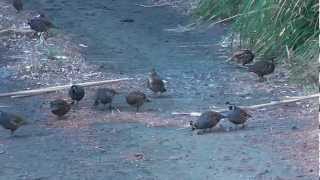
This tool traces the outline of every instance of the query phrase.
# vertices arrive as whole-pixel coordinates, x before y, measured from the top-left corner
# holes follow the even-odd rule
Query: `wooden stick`
[[[283,104],[290,103],[302,100],[309,99],[313,98],[318,97],[320,98],[320,93],[304,96],[289,97],[289,99],[288,99],[277,101],[261,104],[249,106],[238,106],[245,109],[256,109],[269,106],[278,105]],[[172,112],[172,115],[186,115],[191,116],[198,117],[202,114],[199,112],[189,112],[191,113],[183,112]],[[224,109],[218,108],[220,109],[210,109],[218,112],[222,112],[227,110],[228,109]]]
[[[52,87],[43,88],[30,90],[21,91],[5,93],[0,93],[0,98],[2,97],[6,97],[17,98],[22,97],[33,96],[42,94],[46,93],[55,92],[61,90],[70,88],[73,85],[71,84],[67,85],[64,85]],[[123,78],[119,79],[109,80],[90,82],[80,83],[76,84],[85,87],[93,86],[97,86],[110,83],[114,83],[122,81],[132,80],[134,78]]]
[[[145,7],[146,8],[159,7],[168,6],[172,4],[166,3],[162,4],[158,4],[150,5],[136,4],[136,6]]]
[[[29,29],[3,29],[1,30],[0,31],[0,35],[5,34],[5,35],[11,33],[18,33],[23,34],[32,33],[33,31]]]
[[[267,103],[263,104],[248,106],[240,106],[243,108],[251,109],[255,109],[263,107],[276,105],[290,103],[302,100],[309,99],[313,98],[318,97],[320,96],[320,93],[316,93],[316,94],[304,96],[290,97],[290,99],[288,99],[277,101]]]

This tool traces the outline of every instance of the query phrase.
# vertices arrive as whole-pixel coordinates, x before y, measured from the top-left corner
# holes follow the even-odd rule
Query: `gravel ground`
[[[288,104],[251,110],[252,118],[245,129],[228,131],[219,127],[212,133],[201,135],[195,135],[185,126],[196,117],[171,115],[173,111],[187,112],[196,111],[203,111],[209,108],[221,107],[227,100],[243,105],[262,103],[288,96],[304,95],[300,87],[289,85],[284,69],[279,67],[266,83],[258,83],[255,76],[233,65],[223,62],[229,52],[222,42],[228,27],[224,25],[209,30],[197,29],[191,32],[174,32],[166,30],[188,23],[187,16],[181,15],[167,7],[143,8],[134,4],[149,4],[144,1],[114,1],[106,6],[114,12],[103,17],[90,2],[75,1],[71,3],[77,9],[71,12],[64,10],[65,1],[42,1],[38,4],[26,5],[48,12],[62,29],[51,31],[45,47],[31,34],[24,23],[37,12],[27,11],[17,14],[7,2],[0,0],[0,81],[4,86],[0,86],[0,92],[6,92],[80,82],[127,77],[136,78],[134,82],[125,82],[109,85],[122,93],[116,97],[114,105],[118,109],[111,112],[93,108],[93,97],[96,87],[86,88],[87,96],[64,119],[59,120],[50,113],[48,101],[58,98],[67,98],[67,92],[63,91],[34,97],[12,99],[8,98],[1,99],[0,104],[11,106],[5,110],[19,113],[27,117],[31,124],[18,130],[15,137],[11,137],[6,130],[0,130],[0,179],[8,180],[63,179],[197,179],[237,180],[259,179],[296,179],[309,180],[318,179],[319,152],[318,145],[318,103],[317,99]],[[124,102],[124,95],[133,88],[145,91],[144,81],[148,70],[153,66],[159,67],[161,74],[168,82],[169,92],[160,98],[152,97],[152,102],[143,106],[142,112],[137,113]],[[103,26],[104,31],[98,31],[85,22],[97,18],[108,17],[108,21],[104,24],[98,20],[95,24]],[[126,25],[118,23],[120,19],[131,17],[133,12],[136,24]],[[68,17],[74,17],[84,24],[73,25]],[[77,17],[73,16],[61,17],[70,13],[79,13]],[[228,122],[222,121],[223,127],[232,127]],[[17,29],[16,33],[1,30],[10,29]],[[177,61],[170,61],[162,56],[170,57]],[[122,62],[132,62],[123,67]],[[108,40],[97,42],[104,37]],[[124,26],[124,30],[116,31]],[[80,13],[85,11],[85,17]],[[144,36],[144,42],[139,40]],[[61,15],[53,16],[56,12]]]

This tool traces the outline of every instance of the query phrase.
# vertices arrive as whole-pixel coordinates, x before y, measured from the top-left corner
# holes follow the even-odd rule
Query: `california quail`
[[[158,92],[162,93],[166,91],[166,89],[163,81],[160,77],[155,70],[156,69],[152,69],[149,76],[147,83],[149,89],[153,91],[155,93],[160,93]]]
[[[22,11],[23,9],[23,5],[22,0],[13,0],[13,6],[17,11],[18,12]]]
[[[127,95],[126,100],[129,105],[137,107],[136,108],[137,112],[139,111],[140,105],[141,107],[144,103],[145,102],[150,102],[150,101],[145,94],[139,91],[134,91],[132,92],[131,92]]]
[[[11,113],[0,111],[0,124],[2,127],[11,131],[11,134],[13,134],[17,129],[23,125],[27,124],[27,123],[24,118],[21,117],[17,115]]]
[[[112,107],[112,103],[113,99],[116,94],[120,94],[113,89],[107,88],[99,88],[97,91],[96,96],[95,103],[94,101],[94,106],[98,106],[100,103],[104,105],[109,104],[109,108],[111,111]]]
[[[242,129],[244,127],[247,120],[252,117],[251,115],[247,113],[244,109],[242,109],[239,107],[235,105],[228,102],[225,103],[228,105],[228,111],[227,111],[225,116],[229,121],[237,126],[240,125],[242,125]]]
[[[258,75],[259,79],[259,81],[261,81],[265,80],[263,76],[266,75],[273,73],[275,68],[274,59],[272,59],[271,62],[267,61],[261,61],[255,62],[255,63],[251,65],[247,65],[249,71],[254,73]]]
[[[221,114],[217,112],[211,111],[207,111],[203,113],[202,113],[198,120],[195,122],[191,121],[190,124],[192,130],[200,129],[206,131],[204,130],[210,129],[216,126],[221,119],[225,117]]]
[[[30,20],[29,19],[28,23],[31,29],[37,32],[37,33],[40,32],[40,33],[42,32],[46,32],[51,28],[55,28],[55,26],[50,20],[47,16],[42,13],[38,16],[34,17]]]
[[[245,65],[252,62],[254,58],[255,55],[250,50],[246,49],[242,49],[242,50],[237,51],[232,55],[231,60],[232,60],[243,65]]]
[[[50,102],[51,112],[55,115],[59,117],[61,117],[68,113],[71,108],[71,105],[66,101],[62,99],[58,99]]]
[[[73,101],[72,104],[74,104],[74,102],[78,102],[83,99],[83,98],[85,95],[85,91],[83,87],[78,85],[72,85],[69,91],[69,95]]]

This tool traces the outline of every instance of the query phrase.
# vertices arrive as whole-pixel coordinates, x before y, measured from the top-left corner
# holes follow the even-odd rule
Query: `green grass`
[[[239,34],[243,46],[252,49],[261,56],[277,56],[278,63],[286,63],[291,73],[291,78],[297,82],[302,82],[308,85],[318,84],[318,71],[319,67],[318,60],[319,47],[318,43],[319,29],[319,22],[318,1],[314,0],[226,0],[202,0],[199,6],[195,11],[194,14],[201,17],[206,20],[211,21],[218,21],[222,19],[228,19],[231,23],[233,31]]]

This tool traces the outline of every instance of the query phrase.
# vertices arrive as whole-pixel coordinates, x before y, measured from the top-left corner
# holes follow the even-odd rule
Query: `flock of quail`
[[[252,116],[243,109],[231,103],[227,102],[226,103],[228,110],[224,112],[207,111],[201,114],[201,115],[195,122],[191,121],[190,124],[192,130],[199,130],[198,132],[209,130],[216,126],[220,120],[225,118],[237,126],[240,125],[244,128],[246,121]],[[275,67],[273,59],[270,61],[258,61],[253,63],[254,55],[249,49],[243,49],[234,53],[230,59],[231,60],[242,65],[247,68],[249,72],[252,72],[258,75],[260,81],[265,80],[264,76],[270,74],[274,71]],[[58,117],[62,117],[68,113],[71,109],[73,104],[78,103],[85,97],[85,91],[84,87],[77,85],[72,85],[69,91],[69,96],[73,102],[70,103],[62,99],[58,99],[51,102],[50,103],[51,112]],[[24,118],[12,113],[0,111],[0,125],[4,128],[10,130],[12,135],[20,126],[27,124],[27,122]],[[94,106],[104,105],[104,107],[108,106],[111,111],[112,108],[112,102],[115,96],[120,93],[110,88],[98,88],[94,100]],[[50,28],[55,27],[49,19],[43,14],[40,15],[31,19],[28,23],[31,29],[38,33],[47,32]],[[147,80],[147,86],[153,93],[160,94],[166,92],[165,83],[154,69],[152,69]],[[150,101],[144,93],[139,91],[131,91],[126,97],[126,102],[131,106],[136,108],[136,112],[146,102]],[[23,9],[23,5],[22,0],[13,0],[13,5],[19,13]]]

